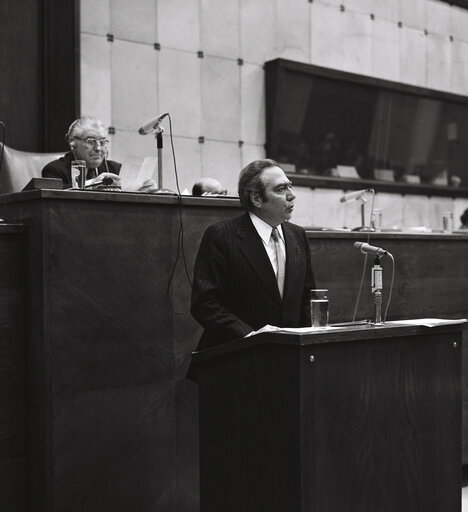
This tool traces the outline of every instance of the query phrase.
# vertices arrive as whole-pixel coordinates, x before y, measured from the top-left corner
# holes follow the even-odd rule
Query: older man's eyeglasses
[[[98,139],[93,137],[82,138],[78,137],[74,137],[74,138],[83,142],[90,146],[97,147],[99,144],[101,147],[105,147],[109,144],[109,140],[105,138],[103,138]]]

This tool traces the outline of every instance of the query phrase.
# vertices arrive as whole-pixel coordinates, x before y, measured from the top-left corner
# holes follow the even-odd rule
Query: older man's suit
[[[205,329],[197,349],[202,349],[241,337],[268,324],[283,327],[310,326],[309,290],[315,286],[310,259],[310,251],[304,229],[287,221],[282,224],[286,250],[286,267],[283,300],[279,292],[274,272],[262,241],[252,223],[248,213],[243,216],[227,220],[209,227],[204,234],[196,260],[192,296],[192,315]]]

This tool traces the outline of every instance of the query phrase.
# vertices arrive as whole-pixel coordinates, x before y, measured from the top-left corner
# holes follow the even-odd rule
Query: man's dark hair
[[[462,214],[460,218],[461,222],[464,226],[468,226],[468,209],[466,209],[463,214]]]
[[[271,159],[262,159],[260,160],[256,160],[250,163],[242,169],[239,176],[238,187],[238,193],[241,205],[246,211],[250,211],[254,208],[250,198],[250,192],[258,192],[264,200],[265,185],[261,178],[262,171],[268,168],[278,166],[277,162]]]

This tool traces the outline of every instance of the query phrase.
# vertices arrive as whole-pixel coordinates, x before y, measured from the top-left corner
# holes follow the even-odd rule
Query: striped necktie
[[[277,272],[276,276],[279,290],[281,297],[283,297],[284,286],[285,276],[285,257],[281,248],[279,240],[279,234],[277,228],[272,228],[271,239],[273,240],[275,252],[275,260],[277,268]]]

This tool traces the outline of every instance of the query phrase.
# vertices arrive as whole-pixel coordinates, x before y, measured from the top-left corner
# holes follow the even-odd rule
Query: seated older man
[[[62,157],[47,164],[42,171],[42,176],[49,178],[61,178],[65,187],[71,187],[72,183],[71,174],[71,164],[72,160],[81,160],[85,161],[87,170],[86,181],[86,186],[101,183],[105,177],[112,178],[113,185],[120,186],[120,180],[119,173],[122,164],[107,159],[108,132],[102,121],[94,117],[86,116],[74,121],[70,126],[65,138],[69,145],[70,150]]]

